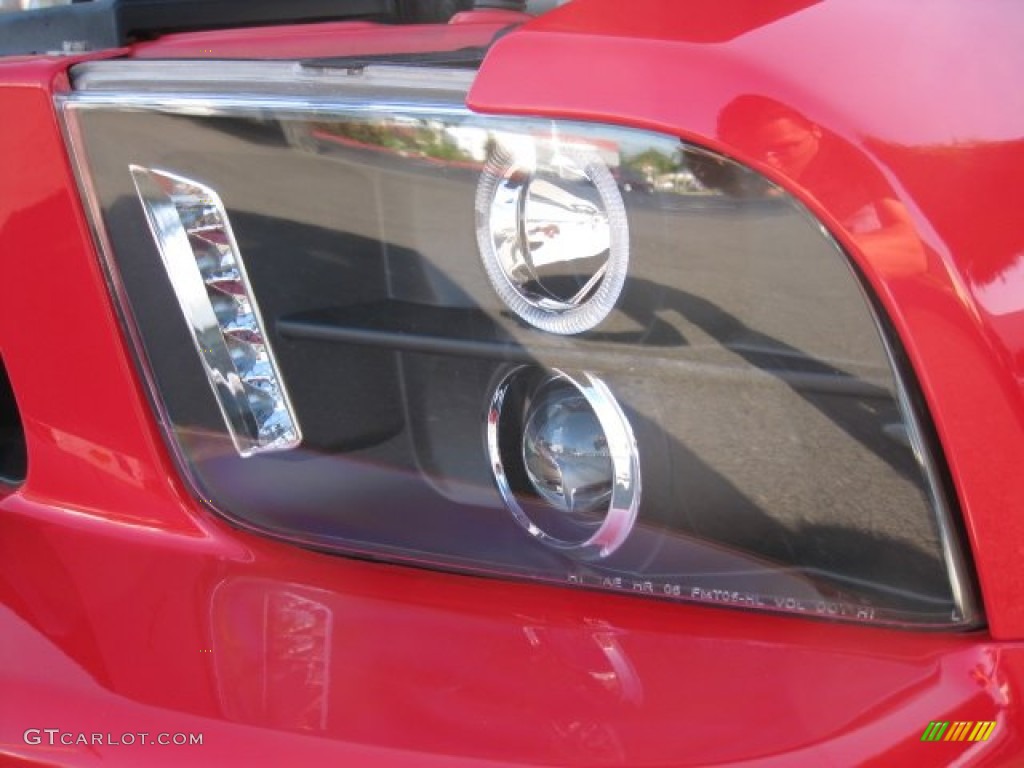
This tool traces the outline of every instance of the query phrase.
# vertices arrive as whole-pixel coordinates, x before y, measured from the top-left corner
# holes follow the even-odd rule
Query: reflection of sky
[[[976,284],[974,288],[974,293],[986,311],[994,315],[1005,315],[1024,311],[1024,252],[1021,252],[1006,269],[999,273],[988,282]]]
[[[1005,140],[1024,137],[1020,116],[1024,113],[1024,89],[1019,87],[1020,57],[1006,57],[1006,53],[1020,48],[1020,28],[1011,22],[1013,3],[943,3],[936,13],[927,4],[894,3],[889,0],[852,0],[816,5],[744,35],[727,45],[732,52],[756,56],[759,68],[775,70],[782,80],[794,81],[793,73],[813,73],[816,82],[842,84],[832,103],[846,105],[854,127],[867,134],[883,134],[890,142],[931,144],[970,139]],[[819,34],[825,19],[829,29],[844,30],[843,36]],[[886,20],[885,24],[866,25],[873,15]],[[884,7],[883,13],[875,13],[873,6]],[[856,35],[870,32],[870,40]]]

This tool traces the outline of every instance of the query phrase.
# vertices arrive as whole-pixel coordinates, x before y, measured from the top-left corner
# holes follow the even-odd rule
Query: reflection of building
[[[689,194],[705,192],[709,192],[689,169],[680,169],[672,172],[658,174],[654,180],[655,187],[659,190],[672,192]]]
[[[577,150],[597,153],[601,160],[610,168],[617,168],[620,164],[620,149],[618,143],[610,140],[564,134],[530,136],[520,132],[510,133],[499,131],[488,131],[473,125],[451,125],[443,130],[458,148],[479,162],[484,162],[487,158],[489,148],[496,142],[522,161],[533,160],[537,146],[543,146],[551,158],[556,158],[560,152],[571,152]]]

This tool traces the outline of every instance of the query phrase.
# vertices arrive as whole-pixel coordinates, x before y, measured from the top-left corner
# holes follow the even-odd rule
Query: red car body
[[[183,34],[84,56],[9,57],[0,61],[0,346],[24,425],[29,459],[26,482],[0,491],[0,755],[13,765],[466,765],[1011,765],[1024,763],[1024,471],[1024,89],[1020,89],[1022,7],[1014,3],[716,2],[578,0],[515,28],[492,46],[469,95],[472,110],[573,118],[657,130],[726,153],[774,179],[816,214],[857,262],[907,351],[931,413],[959,503],[985,616],[985,627],[968,633],[899,631],[432,572],[311,552],[230,526],[188,493],[164,444],[109,295],[54,106],[54,95],[67,91],[69,66],[88,58],[284,58],[449,49],[488,42],[516,14],[466,13],[447,26],[397,27],[348,23]],[[865,252],[820,194],[719,135],[718,115],[742,94],[757,94],[791,106],[849,142],[895,189],[924,248],[926,266],[908,274]],[[921,741],[930,721],[995,721],[987,741]],[[202,745],[149,744],[157,734],[202,733]]]

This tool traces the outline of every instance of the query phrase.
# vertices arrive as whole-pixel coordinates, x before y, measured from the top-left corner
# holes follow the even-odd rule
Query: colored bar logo
[[[970,741],[975,742],[988,740],[996,725],[996,721],[958,721],[950,723],[949,721],[931,721],[922,736],[920,741]]]

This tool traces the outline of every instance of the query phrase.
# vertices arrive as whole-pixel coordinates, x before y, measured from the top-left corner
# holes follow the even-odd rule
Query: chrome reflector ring
[[[584,559],[608,557],[624,543],[635,525],[641,496],[641,479],[639,454],[632,428],[614,396],[602,380],[587,371],[571,374],[556,370],[538,379],[538,370],[523,366],[511,371],[499,382],[492,395],[487,417],[485,440],[493,475],[501,498],[517,522],[531,535],[548,546],[570,552]],[[538,397],[553,385],[561,386],[570,398],[575,397],[588,409],[600,434],[601,456],[610,462],[606,493],[586,493],[588,503],[581,510],[574,509],[573,497],[579,489],[559,488],[557,493],[539,486],[536,471],[526,466],[530,462],[529,425],[536,415]],[[555,471],[561,482],[573,472],[573,462],[592,458],[562,447],[548,445],[548,450],[563,466]],[[558,516],[577,518],[570,524],[580,535],[569,538],[563,533],[552,533],[550,525],[538,518],[537,511],[545,508]],[[515,476],[528,478],[537,503],[521,504],[522,488],[515,488]],[[595,462],[590,461],[576,477],[594,472]],[[594,510],[594,504],[603,504],[604,510]],[[510,443],[517,445],[517,450],[509,450]],[[564,432],[565,424],[554,429]]]
[[[578,145],[556,147],[541,164],[535,152],[513,152],[499,145],[490,153],[478,185],[475,204],[477,242],[488,278],[501,300],[527,323],[552,334],[573,335],[595,328],[613,310],[625,285],[629,264],[629,236],[625,207],[614,176],[596,149]]]

